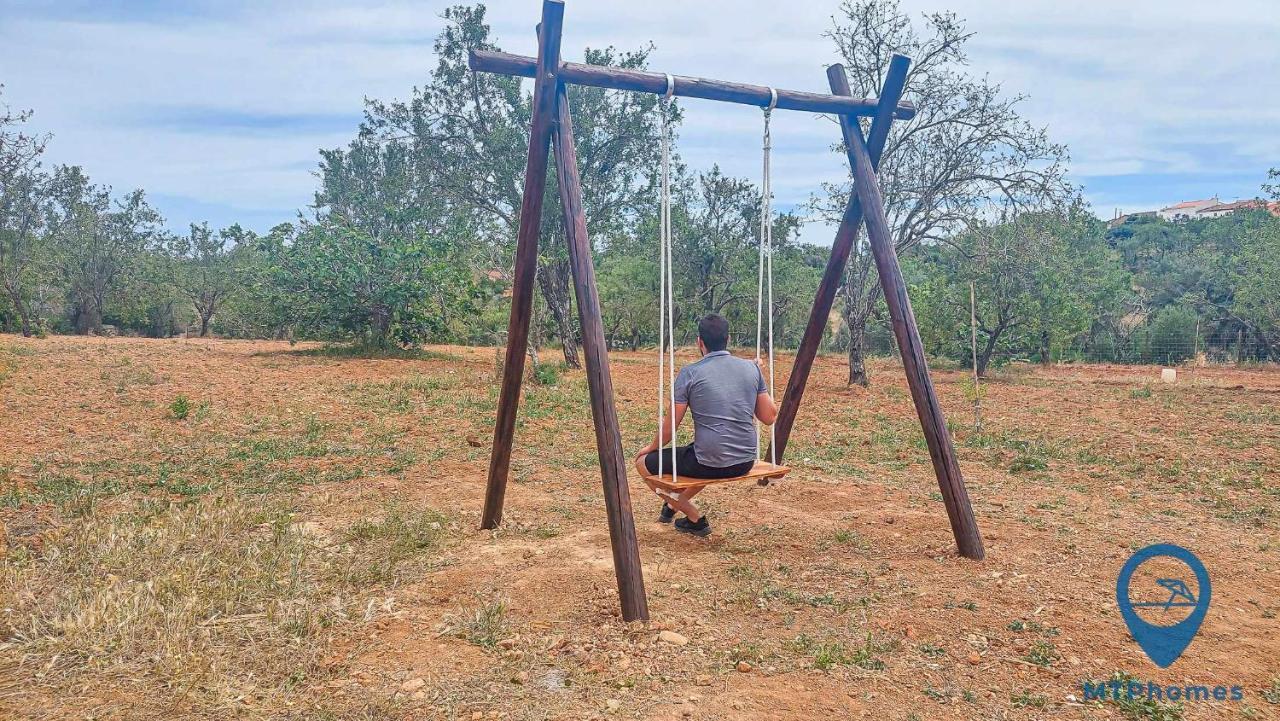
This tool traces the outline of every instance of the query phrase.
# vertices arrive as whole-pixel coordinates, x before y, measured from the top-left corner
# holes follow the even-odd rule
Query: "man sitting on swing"
[[[674,384],[675,426],[679,427],[687,410],[692,410],[694,422],[694,442],[688,445],[667,449],[673,432],[670,420],[660,422],[657,436],[634,460],[639,473],[658,474],[661,452],[663,473],[670,473],[673,463],[679,478],[723,479],[745,475],[750,472],[758,456],[757,434],[752,417],[769,426],[775,421],[778,409],[765,383],[762,364],[733,356],[726,350],[729,334],[728,321],[720,315],[710,314],[699,320],[697,346],[703,358],[679,370]],[[708,520],[690,500],[706,486],[697,486],[666,496],[658,521],[671,523],[677,509],[687,516],[674,521],[675,530],[706,537],[711,531]]]

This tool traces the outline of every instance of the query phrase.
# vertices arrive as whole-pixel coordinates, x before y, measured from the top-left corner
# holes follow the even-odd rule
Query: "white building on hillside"
[[[1216,204],[1199,210],[1195,217],[1202,218],[1214,218],[1228,215],[1237,211],[1266,209],[1275,214],[1275,210],[1267,203],[1260,199],[1251,199],[1230,203]]]
[[[1196,215],[1202,210],[1219,205],[1221,201],[1215,197],[1210,199],[1186,201],[1161,209],[1156,213],[1160,218],[1172,222],[1178,222],[1201,216]]]

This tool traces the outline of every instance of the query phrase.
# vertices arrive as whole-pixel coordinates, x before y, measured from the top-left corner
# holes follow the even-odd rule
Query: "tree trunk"
[[[848,384],[868,387],[870,383],[865,364],[867,323],[880,293],[880,287],[871,264],[870,252],[859,252],[856,248],[846,271],[844,318],[849,334],[848,356],[849,364]]]
[[[77,335],[87,335],[91,333],[101,333],[102,327],[101,312],[90,303],[77,307],[74,317],[75,331]]]
[[[203,338],[208,336],[210,316],[202,313],[200,315],[200,326],[199,337]]]
[[[31,314],[30,310],[18,292],[12,291],[9,294],[11,302],[19,316],[22,335],[28,338],[32,336],[32,331]]]
[[[992,357],[998,341],[1003,332],[1006,328],[1008,324],[1002,323],[989,334],[985,343],[978,357],[978,362],[976,371],[979,377],[985,377],[987,368]]]
[[[389,308],[379,305],[374,307],[371,314],[371,329],[374,335],[372,339],[373,345],[379,348],[385,348],[389,346],[390,313]],[[207,324],[202,316],[201,330],[200,337],[204,337],[207,329]]]
[[[574,323],[569,285],[570,268],[568,261],[546,261],[539,270],[537,277],[544,298],[551,313],[562,348],[566,365],[570,368],[580,368],[581,364],[578,357],[577,329]]]

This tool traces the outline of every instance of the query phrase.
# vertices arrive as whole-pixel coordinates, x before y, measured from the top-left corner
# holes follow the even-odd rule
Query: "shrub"
[[[190,400],[184,394],[179,394],[169,407],[171,413],[174,418],[178,420],[185,420],[189,415],[191,408]]]

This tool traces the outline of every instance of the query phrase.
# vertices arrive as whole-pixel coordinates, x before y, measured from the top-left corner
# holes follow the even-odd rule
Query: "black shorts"
[[[710,479],[720,479],[737,477],[747,474],[754,465],[754,460],[723,467],[706,466],[698,461],[692,444],[675,448],[678,464],[675,469],[679,477]],[[658,454],[662,452],[662,472],[669,476],[672,468],[672,449],[668,447],[661,450],[648,453],[644,460],[647,470],[655,475],[658,471]]]

